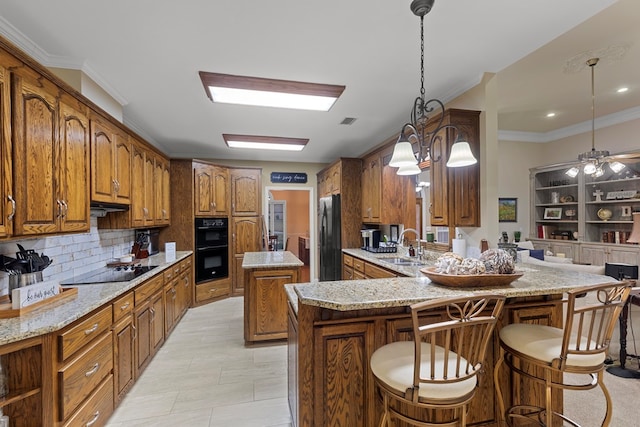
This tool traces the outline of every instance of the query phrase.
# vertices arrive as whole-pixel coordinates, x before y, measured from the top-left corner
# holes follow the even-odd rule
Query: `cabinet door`
[[[253,271],[251,275],[250,304],[249,335],[248,340],[255,341],[271,339],[286,338],[287,330],[287,298],[284,289],[285,283],[298,283],[298,271],[294,269]]]
[[[178,303],[176,286],[175,285],[175,281],[173,281],[166,285],[164,289],[165,297],[164,315],[165,325],[165,335],[169,336],[168,335],[174,326]]]
[[[145,154],[144,171],[144,179],[143,183],[145,206],[144,215],[145,213],[144,220],[145,226],[153,226],[155,223],[156,214],[155,183],[155,177],[156,173],[155,166],[155,156],[147,150]]]
[[[117,402],[121,400],[134,383],[134,354],[135,330],[131,314],[129,314],[114,326],[113,333],[114,357],[114,401]]]
[[[134,142],[132,145],[132,180],[135,184],[132,188],[132,198],[130,208],[131,225],[134,227],[143,227],[145,224],[145,213],[148,209],[145,198],[146,191],[145,190],[146,185],[145,178],[145,151],[139,143]]]
[[[12,235],[12,220],[14,213],[14,206],[11,202],[14,198],[12,179],[11,143],[10,130],[10,106],[9,73],[7,69],[0,66],[0,238]]]
[[[369,359],[374,350],[374,324],[369,322],[362,322],[353,324],[329,326],[314,329],[314,347],[317,351],[322,353],[317,356],[325,369],[315,370],[314,382],[318,390],[323,390],[329,381],[332,385],[330,392],[320,394],[316,396],[315,401],[320,409],[316,414],[320,418],[315,418],[317,425],[333,426],[340,425],[358,427],[366,427],[376,425],[377,421],[374,409],[376,405],[375,388],[373,384],[373,377],[369,368]],[[331,376],[331,381],[326,377]]]
[[[170,225],[170,165],[168,160],[164,159],[161,161],[162,166],[161,171],[161,176],[159,180],[161,183],[162,189],[160,192],[159,197],[161,201],[160,206],[160,213],[161,217],[159,225]]]
[[[634,248],[626,248],[622,247],[618,248],[614,247],[610,247],[607,262],[612,263],[619,263],[635,265],[640,265],[640,249],[636,247]]]
[[[446,131],[441,131],[437,136],[431,148],[431,155],[432,159],[436,159],[440,158],[441,160],[436,162],[432,160],[430,168],[430,205],[429,209],[430,215],[430,222],[432,226],[445,226],[449,225],[449,194],[446,190],[448,187],[448,177],[445,163],[448,155]]]
[[[14,223],[14,235],[30,235],[54,232],[58,230],[59,219],[62,214],[62,205],[58,199],[56,176],[59,162],[58,141],[58,89],[52,84],[36,73],[24,68],[14,71],[12,78],[13,110],[13,166],[15,197],[17,205]]]
[[[152,319],[151,317],[152,354],[155,354],[164,342],[164,299],[162,290],[159,290],[151,299]]]
[[[261,229],[262,225],[259,217],[234,217],[232,224],[233,228],[232,239],[232,295],[241,295],[244,291],[244,273],[242,267],[243,257],[245,252],[253,252],[260,251],[260,245]]]
[[[480,227],[480,167],[479,162],[473,165],[457,168],[448,168],[450,201],[452,204],[448,207],[453,214],[453,226],[470,227]],[[450,111],[450,120],[458,129],[457,139],[467,141],[475,158],[480,160],[479,127],[479,112],[473,111]],[[456,140],[456,136],[451,129],[448,140],[448,154]]]
[[[606,255],[605,248],[601,246],[596,246],[582,245],[580,248],[580,262],[585,264],[598,265],[604,265],[606,261]]]
[[[131,199],[131,190],[132,184],[131,179],[132,167],[131,162],[132,160],[131,145],[127,137],[120,130],[116,130],[114,135],[115,141],[115,156],[116,160],[115,165],[116,168],[114,174],[117,186],[116,188],[115,201],[119,203],[129,204]]]
[[[362,187],[362,221],[366,223],[380,223],[380,204],[381,190],[382,168],[380,155],[376,154],[366,158],[363,162]]]
[[[261,190],[261,170],[257,169],[231,169],[231,176],[232,210],[232,216],[257,216],[261,214],[261,202],[260,198]]]
[[[110,125],[98,118],[92,118],[90,125],[91,131],[91,200],[98,202],[113,202],[116,189],[116,185],[114,173],[115,169],[115,146],[114,135],[111,129]]]
[[[195,197],[194,210],[195,216],[209,216],[213,215],[214,209],[214,195],[213,191],[214,187],[214,170],[213,166],[201,164],[196,164],[194,167],[194,189]]]
[[[90,230],[90,212],[89,208],[90,202],[90,155],[89,144],[90,136],[87,109],[76,100],[68,96],[62,96],[60,100],[60,130],[59,199],[62,204],[63,213],[61,218],[60,231],[78,232]]]
[[[152,350],[152,333],[151,328],[152,310],[149,302],[145,302],[140,307],[136,307],[135,314],[135,325],[137,334],[135,342],[135,363],[136,373],[135,377],[138,378],[141,373],[151,360]]]
[[[216,215],[229,215],[229,174],[228,169],[219,167],[213,167],[213,207]]]

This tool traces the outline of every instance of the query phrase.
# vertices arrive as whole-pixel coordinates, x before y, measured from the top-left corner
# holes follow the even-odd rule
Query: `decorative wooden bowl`
[[[524,273],[500,274],[488,274],[466,275],[454,275],[439,273],[435,272],[435,267],[421,268],[420,271],[428,277],[434,283],[446,286],[455,287],[484,287],[505,286],[522,277]]]

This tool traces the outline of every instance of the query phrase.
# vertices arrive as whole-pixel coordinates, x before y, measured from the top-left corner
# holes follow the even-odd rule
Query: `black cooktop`
[[[95,284],[114,282],[128,282],[142,275],[155,268],[157,266],[136,266],[125,269],[110,267],[105,267],[64,280],[59,284],[64,285],[72,285]]]

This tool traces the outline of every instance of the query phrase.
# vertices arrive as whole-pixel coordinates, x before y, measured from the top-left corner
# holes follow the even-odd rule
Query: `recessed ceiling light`
[[[328,111],[345,89],[345,86],[332,85],[241,76],[205,72],[201,71],[199,74],[208,96],[213,102],[272,107],[321,111]]]
[[[617,90],[617,93],[623,93],[628,91],[630,89],[627,87],[622,87]]]
[[[548,118],[550,118],[555,117],[556,113],[552,112],[549,113],[545,116]]]
[[[309,139],[289,138],[281,137],[259,136],[245,135],[223,134],[223,138],[226,144],[231,148],[255,149],[264,150],[301,151],[305,147]]]

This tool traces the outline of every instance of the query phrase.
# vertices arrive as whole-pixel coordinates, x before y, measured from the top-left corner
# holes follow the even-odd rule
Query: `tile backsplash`
[[[91,226],[89,232],[83,233],[5,241],[0,243],[0,254],[15,258],[18,250],[17,243],[21,244],[26,249],[33,249],[39,254],[43,253],[53,260],[52,264],[42,272],[44,280],[61,280],[102,267],[108,262],[112,261],[114,257],[130,252],[135,236],[135,230],[97,230],[97,218],[91,216]],[[4,272],[0,272],[0,295],[6,294],[8,290],[9,274]]]

